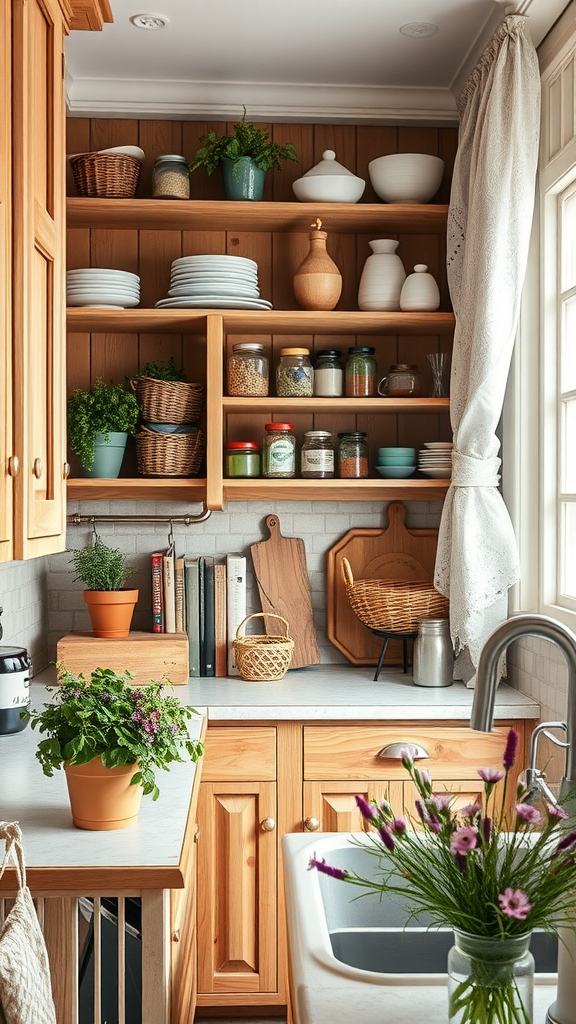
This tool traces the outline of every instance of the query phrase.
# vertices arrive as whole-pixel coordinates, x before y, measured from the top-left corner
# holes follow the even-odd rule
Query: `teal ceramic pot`
[[[97,434],[95,438],[95,457],[92,470],[82,469],[82,475],[88,478],[111,479],[118,478],[123,460],[128,434],[124,432],[109,432],[108,437],[108,442],[106,442],[103,434]]]
[[[240,157],[237,161],[222,160],[222,167],[225,195],[228,200],[249,200],[258,201],[262,200],[264,184],[265,171],[257,167],[250,157]]]

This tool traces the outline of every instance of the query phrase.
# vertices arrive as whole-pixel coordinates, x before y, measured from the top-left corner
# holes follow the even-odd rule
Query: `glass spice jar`
[[[312,430],[304,433],[304,440],[301,451],[301,477],[307,479],[326,479],[334,477],[334,448],[330,431]]]
[[[265,425],[265,434],[262,447],[262,476],[269,478],[287,478],[295,476],[296,468],[296,441],[293,424],[272,422]]]
[[[190,199],[190,182],[188,161],[183,156],[172,154],[167,154],[158,157],[155,161],[152,174],[152,197],[160,199]]]
[[[228,395],[249,397],[258,396],[267,396],[269,389],[269,363],[262,344],[258,343],[239,343],[232,346],[232,352],[228,359],[227,366],[227,387]]]
[[[351,432],[339,433],[338,456],[338,474],[340,478],[364,478],[368,476],[368,448],[365,432]]]
[[[378,383],[378,395],[389,397],[419,397],[422,392],[422,378],[415,364],[392,364],[388,374]]]
[[[311,397],[313,393],[313,383],[314,373],[310,359],[309,348],[283,348],[280,352],[280,360],[276,372],[276,389],[278,397]]]
[[[345,369],[345,393],[347,397],[370,397],[376,395],[376,361],[374,357],[375,348],[366,346],[350,347]]]
[[[341,351],[330,349],[318,351],[314,371],[314,395],[320,397],[339,397],[343,395],[344,372],[341,360]]]
[[[225,473],[227,477],[251,478],[260,476],[261,460],[259,446],[253,442],[238,441],[240,442],[228,442],[225,447]]]

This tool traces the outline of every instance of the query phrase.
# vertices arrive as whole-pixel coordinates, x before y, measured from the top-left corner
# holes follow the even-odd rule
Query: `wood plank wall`
[[[151,307],[168,292],[171,261],[180,256],[196,253],[223,253],[250,257],[258,262],[261,297],[272,300],[275,308],[298,309],[292,286],[293,274],[308,252],[308,223],[300,233],[247,231],[152,231],[88,229],[68,229],[67,258],[68,268],[92,266],[118,268],[140,274],[142,306]],[[445,161],[445,176],[434,202],[447,203],[457,140],[457,128],[275,124],[263,125],[277,143],[294,142],[301,163],[283,163],[282,170],[267,173],[264,200],[295,201],[291,183],[322,158],[324,149],[335,149],[337,160],[368,182],[361,203],[379,202],[369,183],[368,161],[391,152],[422,152],[441,156]],[[171,354],[185,369],[189,380],[205,380],[205,339],[195,336],[144,334],[68,335],[68,389],[87,386],[98,376],[116,382],[137,371],[148,359],[164,360]],[[162,153],[180,153],[192,162],[201,136],[210,130],[232,132],[232,124],[185,121],[68,118],[67,125],[67,153],[78,153],[119,145],[139,145],[146,154],[138,196],[151,196],[151,173],[155,158]],[[448,416],[345,415],[337,417],[313,412],[293,417],[298,435],[308,429],[365,429],[376,444],[420,444],[427,439],[450,439]],[[447,339],[438,337],[384,336],[358,340],[353,336],[302,336],[258,338],[268,345],[274,366],[282,346],[297,343],[314,350],[333,346],[345,352],[350,344],[375,344],[380,377],[396,362],[416,363],[424,376],[424,394],[430,394],[431,380],[426,353],[447,349]],[[337,309],[357,309],[358,284],[373,235],[330,234],[327,249],[343,274],[343,290]],[[425,263],[441,287],[441,310],[450,310],[445,270],[445,239],[442,235],[394,235],[400,242],[398,251],[409,274],[416,263]],[[227,439],[259,439],[268,416],[235,415],[228,418]],[[192,199],[224,199],[220,171],[209,177],[201,167],[191,177]],[[125,459],[122,475],[135,475],[130,459]],[[237,336],[228,338],[228,345],[244,339]],[[76,194],[70,176],[68,194]]]

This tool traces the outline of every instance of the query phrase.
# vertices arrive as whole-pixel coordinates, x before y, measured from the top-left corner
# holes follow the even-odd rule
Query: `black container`
[[[20,712],[30,704],[29,689],[32,663],[25,648],[18,647],[0,646],[0,734],[7,734],[21,732],[26,726],[27,722],[20,717]]]

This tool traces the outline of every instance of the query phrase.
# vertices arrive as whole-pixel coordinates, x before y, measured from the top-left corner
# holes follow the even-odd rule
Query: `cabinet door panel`
[[[358,810],[355,799],[356,794],[363,796],[367,800],[381,800],[385,798],[391,802],[393,807],[399,807],[402,800],[402,783],[370,782],[304,782],[304,821],[311,818],[319,820],[319,828],[313,831],[328,832],[350,832],[366,830],[365,823]]]
[[[8,473],[9,461],[12,454],[12,406],[11,311],[12,255],[11,238],[11,68],[10,51],[11,29],[11,4],[4,3],[0,11],[0,103],[2,113],[0,117],[0,341],[0,385],[2,392],[0,403],[0,457],[2,468],[0,475],[0,562],[8,560],[12,557],[12,479]]]
[[[261,822],[267,818],[276,818],[276,786],[273,782],[251,783],[224,783],[201,783],[198,815],[200,831],[198,858],[198,993],[250,993],[275,992],[277,987],[276,891],[277,885],[277,831],[264,831]]]

